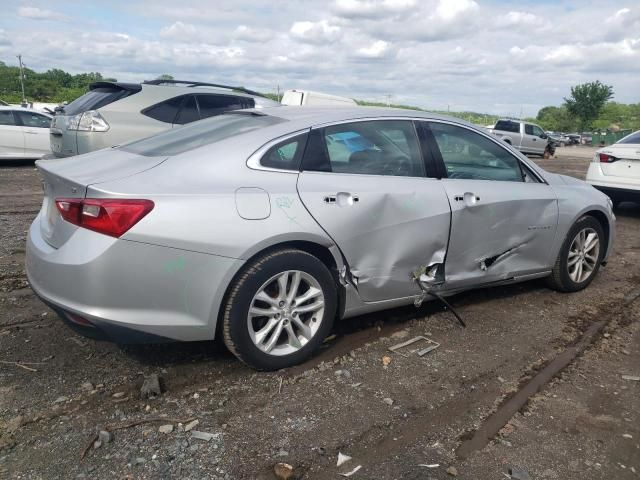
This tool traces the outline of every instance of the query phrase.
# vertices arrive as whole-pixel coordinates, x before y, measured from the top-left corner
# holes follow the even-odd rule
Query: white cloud
[[[67,21],[71,20],[70,17],[61,13],[49,10],[36,7],[27,6],[23,6],[18,9],[18,15],[19,17],[37,20]]]
[[[365,18],[369,17],[373,18],[377,18],[385,17],[391,14],[398,14],[412,10],[417,4],[416,0],[334,0],[333,10],[339,15],[348,18]]]
[[[357,55],[361,57],[370,58],[381,58],[385,56],[389,51],[390,44],[382,40],[377,40],[370,45],[366,47],[359,48],[357,51]]]
[[[90,13],[81,9],[72,10],[73,0],[60,0],[48,11],[31,5],[53,5],[35,0],[8,0],[18,5],[0,19],[0,59],[14,65],[13,52],[22,52],[29,67],[39,71],[57,67],[73,72],[96,71],[123,81],[141,81],[166,72],[180,78],[244,85],[262,91],[273,91],[276,85],[286,88],[306,88],[359,98],[381,101],[389,93],[393,102],[413,104],[432,109],[474,110],[501,114],[520,114],[520,105],[525,105],[524,115],[535,115],[537,107],[561,103],[572,85],[597,79],[614,87],[616,101],[639,103],[640,53],[640,5],[619,0],[594,4],[560,0],[554,3],[518,2],[517,8],[476,0],[346,0],[291,2],[274,2],[270,0],[217,0],[214,9],[204,0],[168,0],[113,2],[92,8]],[[55,11],[77,11],[71,23],[40,22],[38,35],[26,35],[19,5],[33,18],[59,18]],[[120,19],[114,32],[113,18]]]
[[[3,46],[10,46],[12,43],[9,38],[5,30],[4,29],[0,29],[0,47]]]
[[[290,35],[294,38],[303,42],[317,44],[321,44],[326,42],[331,43],[339,39],[341,35],[341,28],[335,25],[331,25],[327,20],[322,20],[317,22],[305,21],[298,21],[293,24],[290,29]]]
[[[183,42],[188,42],[200,38],[200,33],[198,28],[194,25],[182,22],[183,21],[177,21],[170,25],[161,29],[160,34],[162,38]]]
[[[469,14],[479,9],[478,4],[472,0],[439,0],[436,10],[436,16],[445,20],[451,20],[462,14]]]

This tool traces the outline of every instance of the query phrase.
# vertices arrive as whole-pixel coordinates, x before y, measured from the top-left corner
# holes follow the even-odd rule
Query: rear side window
[[[128,90],[115,87],[101,87],[91,90],[64,107],[64,115],[75,115],[90,110],[96,110],[107,105],[136,93],[136,91]]]
[[[13,114],[13,112],[9,110],[0,110],[0,125],[4,125],[15,126],[15,122]]]
[[[176,119],[174,123],[181,125],[187,124],[201,119],[197,106],[195,96],[189,95],[185,100]]]
[[[505,120],[499,120],[496,124],[494,128],[495,130],[506,131],[515,133],[519,133],[520,130],[519,123],[511,121]]]
[[[230,138],[244,133],[284,122],[282,118],[266,115],[258,115],[230,113],[169,130],[153,136],[124,145],[123,150],[146,156],[172,156],[206,145]]]
[[[142,114],[149,117],[162,122],[173,124],[176,117],[183,102],[184,102],[185,96],[181,96],[172,98],[146,108],[140,111]]]
[[[618,142],[616,143],[623,144],[640,144],[640,131],[632,134],[622,139]]]
[[[19,111],[14,112],[17,114],[21,124],[28,127],[43,128],[49,128],[51,123],[51,119],[49,117],[35,113],[29,112]]]
[[[312,171],[327,171],[337,173],[376,175],[387,176],[424,176],[424,165],[415,128],[411,121],[395,120],[377,120],[336,125],[327,127],[323,130],[320,141],[311,141],[305,154],[304,169]]]
[[[197,96],[200,114],[201,118],[206,118],[224,113],[225,111],[253,108],[255,105],[254,99],[250,98],[227,95],[211,95],[201,94]]]
[[[303,134],[286,140],[270,148],[260,160],[260,164],[265,167],[288,170],[298,170],[306,142],[307,134]]]

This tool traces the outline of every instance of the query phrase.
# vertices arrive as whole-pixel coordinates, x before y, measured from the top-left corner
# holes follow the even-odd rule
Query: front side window
[[[35,113],[29,112],[20,111],[16,111],[16,115],[17,114],[22,125],[27,127],[44,128],[49,128],[51,123],[51,119],[49,117]]]
[[[265,154],[260,161],[261,165],[265,167],[288,170],[298,170],[303,151],[306,143],[307,134],[302,134],[279,143],[270,148]]]
[[[0,125],[4,125],[15,126],[15,122],[13,114],[13,112],[9,110],[0,110]]]
[[[530,135],[534,135],[534,126],[529,124],[525,124],[525,134]]]
[[[540,137],[541,137],[544,135],[544,131],[539,127],[536,125],[534,125],[532,126],[533,130],[533,135]]]
[[[327,171],[338,173],[395,176],[425,176],[425,170],[416,132],[412,122],[403,120],[375,120],[336,125],[324,128],[319,135],[319,141],[311,142],[307,150],[311,150],[303,165],[306,170]]]
[[[523,177],[518,159],[501,146],[480,134],[466,128],[448,124],[434,122],[429,125],[434,136],[449,178],[460,179],[510,181],[523,182]]]

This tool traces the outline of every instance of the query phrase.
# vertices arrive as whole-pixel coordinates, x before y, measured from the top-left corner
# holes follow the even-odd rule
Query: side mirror
[[[547,135],[543,133],[543,134],[540,135],[540,138],[543,139],[547,139],[548,137],[548,135]]]

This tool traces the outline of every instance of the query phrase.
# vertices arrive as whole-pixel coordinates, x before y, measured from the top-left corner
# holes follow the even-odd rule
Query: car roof
[[[252,95],[239,91],[231,89],[198,85],[194,86],[172,85],[161,84],[161,85],[148,84],[142,83],[141,85],[143,89],[160,88],[164,91],[171,92],[175,92],[176,94],[193,93],[201,92],[208,93],[214,93],[222,95],[228,95],[239,96],[249,98],[256,98],[256,95]]]
[[[35,113],[51,117],[51,115],[45,112],[29,108],[27,108],[20,106],[11,106],[13,105],[6,106],[0,105],[0,110],[24,111],[27,112]]]
[[[360,106],[333,106],[286,106],[270,107],[259,109],[242,110],[242,112],[254,112],[258,114],[266,114],[276,116],[295,123],[303,123],[312,125],[370,118],[384,117],[397,118],[414,118],[447,121],[475,127],[474,125],[461,119],[425,111],[395,108]]]

